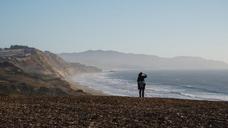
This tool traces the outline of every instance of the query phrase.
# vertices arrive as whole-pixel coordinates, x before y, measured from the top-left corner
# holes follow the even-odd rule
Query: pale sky
[[[67,52],[78,52],[92,49],[115,50],[123,52],[137,53],[157,55],[163,57],[186,56],[198,56],[216,60],[220,60],[228,62],[228,0],[0,0],[0,47],[8,47],[12,44],[18,44],[27,45],[44,50],[48,50],[56,53]]]

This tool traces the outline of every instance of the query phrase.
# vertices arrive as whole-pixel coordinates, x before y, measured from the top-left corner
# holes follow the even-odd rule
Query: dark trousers
[[[144,90],[146,89],[139,89],[139,97],[144,97]]]

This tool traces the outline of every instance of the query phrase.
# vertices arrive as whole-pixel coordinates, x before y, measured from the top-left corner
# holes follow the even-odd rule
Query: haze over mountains
[[[16,45],[9,48],[1,49],[0,50],[0,95],[52,95],[56,96],[63,95],[76,95],[84,92],[78,92],[72,88],[71,83],[68,82],[66,78],[73,75],[80,73],[84,73],[99,72],[102,70],[98,68],[111,70],[114,69],[137,69],[164,70],[174,70],[217,69],[228,69],[228,64],[218,61],[209,60],[197,57],[186,57],[164,58],[156,56],[150,55],[136,54],[124,53],[113,51],[104,51],[100,50],[92,51],[92,50],[84,52],[78,53],[64,53],[59,55],[46,51],[45,52],[37,49],[25,46],[20,46]]]
[[[210,60],[198,57],[193,57],[183,56],[171,58],[157,57],[159,56],[149,55],[140,54],[124,53],[114,51],[94,50],[90,50],[88,51],[76,53],[65,53],[59,54],[65,61],[72,62],[80,62],[80,63],[94,66],[105,69],[140,69],[161,70],[198,70],[219,69],[228,69],[228,64],[224,62],[220,61]]]

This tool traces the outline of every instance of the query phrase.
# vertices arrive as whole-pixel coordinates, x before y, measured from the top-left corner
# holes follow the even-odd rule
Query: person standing
[[[146,84],[145,82],[145,78],[147,78],[147,75],[144,73],[140,72],[138,75],[137,81],[138,85],[139,95],[139,97],[144,97],[144,93]]]

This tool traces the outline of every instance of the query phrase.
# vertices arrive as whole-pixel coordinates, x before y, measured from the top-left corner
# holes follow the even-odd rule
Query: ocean
[[[183,99],[206,100],[216,101],[219,100],[228,101],[228,71],[217,70],[199,71],[151,71],[147,70],[142,72],[147,73],[148,77],[146,80],[147,86],[146,84],[145,96],[148,97],[174,98]],[[110,95],[123,96],[138,97],[137,82],[136,82],[139,71],[131,70],[123,71],[105,71],[101,73],[95,73],[78,75],[73,77],[73,80],[92,89],[99,90],[105,93]]]

